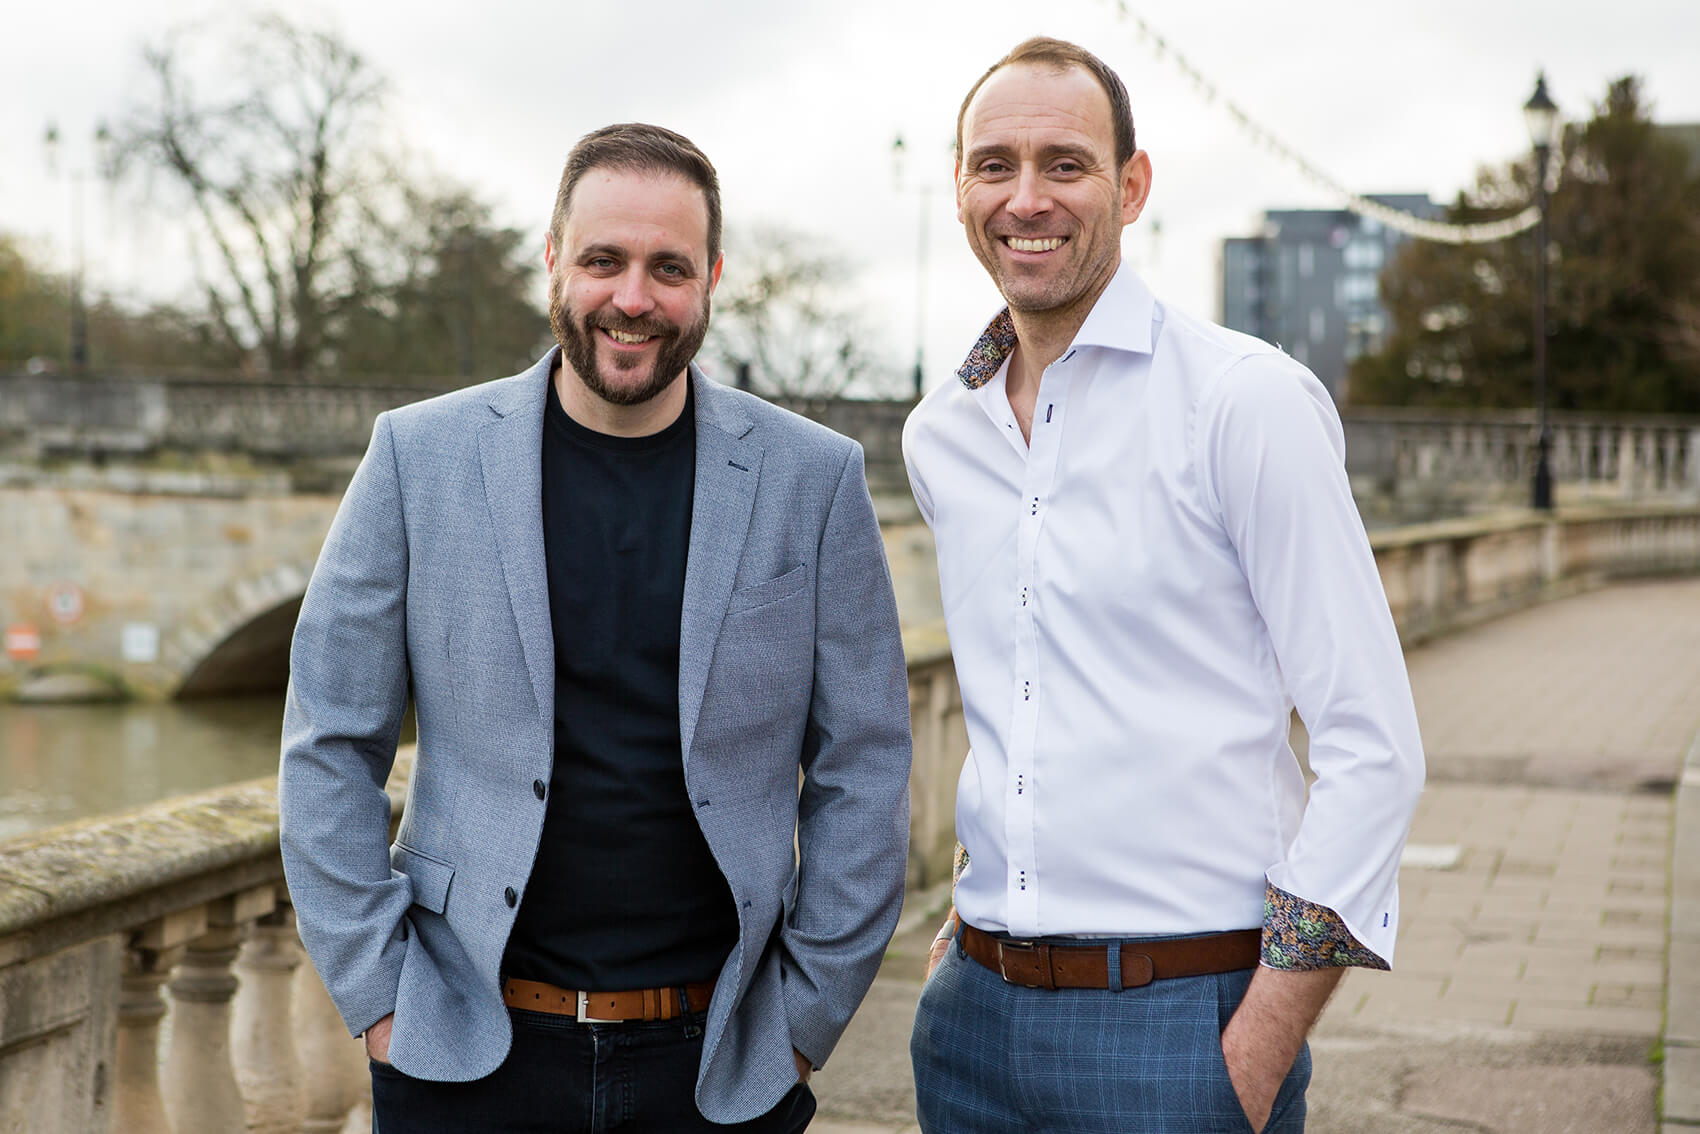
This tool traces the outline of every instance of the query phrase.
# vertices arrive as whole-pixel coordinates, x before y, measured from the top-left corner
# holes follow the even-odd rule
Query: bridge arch
[[[160,659],[172,676],[169,691],[174,699],[283,691],[287,680],[289,643],[312,567],[311,562],[284,562],[234,581],[220,589],[198,612],[166,635]]]

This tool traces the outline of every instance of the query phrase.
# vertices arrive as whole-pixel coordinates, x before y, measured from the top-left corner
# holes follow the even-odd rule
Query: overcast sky
[[[914,356],[918,217],[923,196],[895,188],[890,143],[899,132],[908,142],[910,182],[948,186],[953,122],[962,94],[989,62],[1031,33],[1075,39],[1110,61],[1130,87],[1140,145],[1152,155],[1155,187],[1144,219],[1124,234],[1123,250],[1170,303],[1215,318],[1220,239],[1250,232],[1264,208],[1331,207],[1335,202],[1278,159],[1251,145],[1220,105],[1211,106],[1103,0],[865,0],[842,4],[748,0],[572,3],[510,0],[463,4],[351,0],[284,5],[295,17],[330,25],[392,80],[399,133],[427,161],[495,203],[501,220],[542,236],[564,153],[583,132],[616,120],[649,120],[676,128],[699,143],[719,168],[729,226],[777,221],[810,234],[860,266],[859,298],[879,352],[904,369]],[[1542,67],[1562,112],[1584,118],[1615,75],[1641,74],[1660,121],[1700,121],[1700,3],[1695,0],[1438,0],[1424,5],[1338,0],[1279,6],[1251,0],[1164,0],[1133,6],[1227,95],[1311,160],[1359,192],[1425,192],[1445,201],[1473,180],[1476,169],[1527,150],[1520,109]],[[65,264],[70,230],[67,183],[49,178],[40,141],[49,119],[66,135],[62,165],[86,167],[95,122],[117,118],[142,79],[138,49],[170,27],[234,5],[193,0],[21,0],[0,17],[0,226]],[[948,192],[925,197],[930,232],[925,345],[929,385],[944,380],[998,300],[965,244]],[[90,287],[148,295],[183,283],[174,253],[149,235],[167,226],[92,186],[87,197]]]

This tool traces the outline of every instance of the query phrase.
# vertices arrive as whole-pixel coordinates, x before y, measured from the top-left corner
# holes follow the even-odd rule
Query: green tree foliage
[[[0,233],[0,360],[16,363],[33,358],[67,358],[69,300],[65,282],[42,271],[31,261],[18,240]]]
[[[1638,79],[1616,80],[1588,123],[1568,129],[1562,141],[1563,176],[1551,201],[1548,329],[1549,403],[1558,410],[1700,413],[1700,161],[1650,121]],[[1404,245],[1381,278],[1382,297],[1392,319],[1386,349],[1356,361],[1349,380],[1353,403],[1489,407],[1527,407],[1532,401],[1534,233],[1491,244],[1459,247],[1413,240]],[[1447,218],[1462,223],[1505,216],[1522,209],[1533,196],[1532,158],[1508,167],[1482,172],[1473,193],[1461,194]]]
[[[130,308],[103,294],[90,301],[87,311],[91,366],[104,372],[144,370],[225,369],[236,365],[238,358],[194,315],[164,304]],[[0,232],[0,366],[30,366],[64,372],[70,370],[70,295],[68,281],[36,263],[16,238]]]
[[[517,372],[533,363],[552,340],[548,320],[532,297],[543,289],[534,242],[516,229],[496,225],[489,207],[464,190],[448,189],[432,192],[409,190],[406,215],[380,243],[387,263],[376,263],[370,250],[353,259],[358,285],[332,315],[340,343],[336,353],[340,373],[443,375],[484,378]]]

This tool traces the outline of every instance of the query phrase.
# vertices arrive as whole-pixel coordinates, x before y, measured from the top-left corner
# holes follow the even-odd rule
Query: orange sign
[[[32,625],[18,623],[7,627],[4,637],[4,646],[6,654],[9,658],[19,661],[27,661],[35,659],[39,654],[41,646],[41,637],[39,631]]]

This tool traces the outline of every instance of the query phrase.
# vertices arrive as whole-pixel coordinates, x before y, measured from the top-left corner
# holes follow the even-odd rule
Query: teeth
[[[1041,252],[1054,250],[1060,247],[1064,242],[1063,238],[1058,237],[1039,239],[1028,239],[1016,237],[1008,237],[1005,242],[1014,250],[1025,252]]]
[[[651,337],[647,335],[633,334],[608,328],[608,334],[618,342],[627,345],[635,345],[646,341]]]

